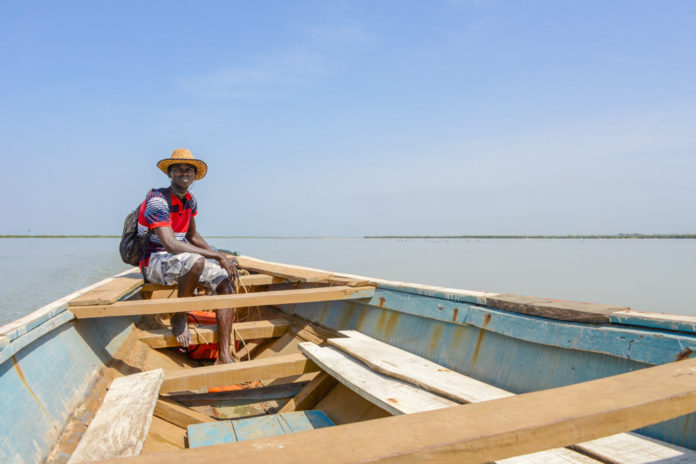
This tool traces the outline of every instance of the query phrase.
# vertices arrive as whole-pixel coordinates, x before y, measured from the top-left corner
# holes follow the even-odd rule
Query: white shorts
[[[201,254],[186,252],[175,254],[170,254],[166,252],[157,252],[150,255],[148,266],[145,269],[145,276],[148,282],[161,285],[173,285],[177,283],[178,279],[188,273],[199,259],[203,258]],[[213,292],[221,282],[228,278],[228,273],[214,260],[206,259],[203,271],[199,279],[199,284],[205,287]]]

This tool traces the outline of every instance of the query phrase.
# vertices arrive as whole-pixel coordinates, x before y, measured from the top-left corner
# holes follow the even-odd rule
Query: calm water
[[[212,245],[264,259],[381,278],[467,289],[626,305],[638,310],[696,315],[696,292],[694,264],[696,260],[696,240],[488,240],[466,239],[455,240],[319,239],[210,239]],[[118,257],[118,239],[0,239],[0,326],[62,296],[128,268]]]

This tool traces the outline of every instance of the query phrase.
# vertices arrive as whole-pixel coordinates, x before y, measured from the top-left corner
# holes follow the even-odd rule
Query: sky
[[[696,2],[527,0],[335,1],[16,1],[0,0],[0,161],[6,188],[0,234],[120,234],[126,214],[138,205],[150,188],[169,185],[155,164],[177,148],[186,148],[209,165],[208,175],[192,187],[199,203],[198,230],[205,235],[349,236],[376,235],[696,233],[696,83]]]

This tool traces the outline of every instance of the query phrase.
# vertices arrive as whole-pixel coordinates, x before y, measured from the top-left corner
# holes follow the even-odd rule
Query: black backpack
[[[148,242],[153,232],[149,228],[144,237],[138,237],[138,219],[141,203],[131,212],[125,218],[123,231],[119,247],[120,254],[123,262],[134,266],[138,266],[143,253],[145,244]],[[160,191],[166,199],[170,213],[172,209],[170,188],[162,188],[160,189],[153,189],[148,192],[148,196],[154,190]]]

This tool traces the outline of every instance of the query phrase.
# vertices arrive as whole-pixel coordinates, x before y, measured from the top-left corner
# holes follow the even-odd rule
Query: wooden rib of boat
[[[453,289],[382,280],[274,263],[239,255],[240,266],[251,274],[242,276],[239,295],[205,295],[176,299],[174,289],[145,284],[135,268],[80,290],[0,328],[0,415],[4,432],[0,440],[0,462],[212,463],[248,460],[279,463],[372,462],[627,463],[696,463],[696,329],[696,317],[642,313],[621,307]],[[186,356],[169,333],[168,320],[173,312],[236,307],[239,320],[233,328],[238,363],[218,365]],[[218,338],[215,326],[191,326],[195,343],[214,343]]]

